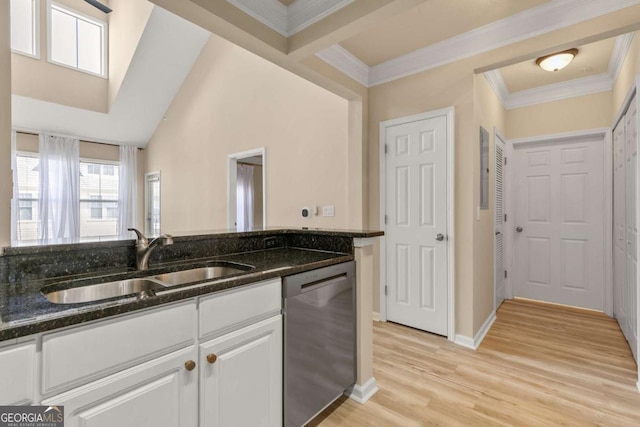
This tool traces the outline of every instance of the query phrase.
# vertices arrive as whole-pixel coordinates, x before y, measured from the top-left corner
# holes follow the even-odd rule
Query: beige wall
[[[473,76],[470,64],[465,60],[371,88],[369,94],[369,174],[368,178],[369,190],[369,228],[380,229],[379,198],[380,179],[379,154],[379,125],[382,121],[453,106],[455,107],[455,148],[456,152],[455,165],[456,170],[455,185],[455,231],[456,263],[455,267],[456,317],[456,332],[466,336],[473,336],[473,294],[474,274],[473,231],[475,178],[474,169],[474,153],[478,150],[476,132],[473,128]],[[374,264],[374,311],[379,311],[379,262]],[[374,257],[378,261],[380,248],[376,244]]]
[[[636,76],[640,71],[640,32],[636,32],[626,58],[624,62],[620,73],[614,85],[612,98],[612,114],[615,116],[619,111],[623,104],[624,100],[635,81]],[[615,119],[613,116],[611,120]]]
[[[40,58],[38,59],[15,53],[12,53],[12,93],[23,96],[46,101],[99,112],[107,112],[107,98],[108,80],[103,78],[61,66],[52,64],[47,61],[47,9],[45,0],[40,0]],[[101,20],[106,20],[106,16],[102,13],[82,0],[57,0],[62,4]]]
[[[474,279],[473,330],[475,335],[494,309],[494,218],[495,157],[494,153],[495,139],[494,128],[503,135],[506,124],[506,114],[505,110],[483,74],[475,74],[474,79],[474,121],[477,140],[473,156],[475,180],[478,184],[475,189],[474,202],[476,207],[480,205],[480,161],[479,134],[481,125],[489,134],[489,205],[489,209],[480,210],[480,218],[475,220],[474,229]]]
[[[9,9],[9,1],[0,3],[0,247],[9,245],[11,238],[10,229],[12,186],[11,160],[11,63],[10,40]]]
[[[167,112],[167,119],[161,123],[146,149],[148,171],[161,171],[162,232],[183,232],[227,228],[227,155],[264,146],[266,150],[267,221],[269,226],[302,226],[344,229],[348,223],[348,193],[345,184],[348,180],[348,102],[331,93],[216,36],[212,36]],[[300,208],[334,204],[336,216],[332,218],[316,217],[305,220],[300,217]]]
[[[113,10],[108,16],[110,37],[109,42],[109,71],[108,94],[108,108],[110,109],[120,88],[153,8],[153,4],[146,0],[110,0],[109,5]]]
[[[612,118],[612,91],[600,93],[540,104],[515,109],[507,110],[506,115],[506,138],[511,139],[568,132],[590,129],[610,127]]]

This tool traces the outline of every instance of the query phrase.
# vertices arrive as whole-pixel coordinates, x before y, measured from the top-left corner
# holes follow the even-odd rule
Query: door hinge
[[[507,214],[504,214],[504,222],[507,222]]]
[[[504,165],[507,165],[507,157],[504,157]]]
[[[504,272],[504,278],[506,279],[508,277],[508,273],[506,269]]]
[[[384,153],[387,154],[388,152],[388,146],[386,143],[384,146]]]
[[[384,291],[384,295],[387,296],[388,289],[386,285],[385,284]]]
[[[384,222],[386,226],[388,218],[388,217],[385,213],[384,218]]]

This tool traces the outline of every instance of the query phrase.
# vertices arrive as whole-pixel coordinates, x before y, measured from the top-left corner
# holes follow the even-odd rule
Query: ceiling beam
[[[343,8],[329,15],[320,21],[294,34],[288,38],[288,55],[294,59],[301,60],[310,57],[316,53],[357,34],[389,18],[425,2],[427,0],[356,0]]]

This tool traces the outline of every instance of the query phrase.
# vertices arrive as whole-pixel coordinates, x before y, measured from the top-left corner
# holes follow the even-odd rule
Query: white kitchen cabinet
[[[278,315],[211,340],[200,345],[200,427],[265,426],[263,427],[282,426],[282,315]]]
[[[177,351],[59,395],[51,397],[42,402],[43,405],[64,405],[66,427],[140,427],[144,426],[163,427],[197,427],[198,398],[197,349],[194,345]],[[190,372],[184,364],[190,361],[196,364]]]
[[[0,376],[1,380],[0,393],[0,405],[18,405],[34,403],[34,384],[36,377],[35,373],[36,367],[36,345],[34,340],[26,343],[14,345],[8,345],[0,348]]]

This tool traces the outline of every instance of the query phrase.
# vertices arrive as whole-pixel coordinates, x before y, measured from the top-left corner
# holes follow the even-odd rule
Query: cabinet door
[[[279,315],[204,343],[200,347],[200,427],[273,426],[282,426],[282,321]]]
[[[194,345],[97,381],[50,398],[42,402],[43,405],[64,405],[66,427],[138,427],[142,426],[165,427],[197,427],[197,401],[198,385],[197,368],[188,372],[184,363],[190,360],[197,361],[197,350]]]
[[[20,405],[34,403],[34,388],[36,357],[36,345],[33,341],[28,343],[0,348],[0,405]]]

